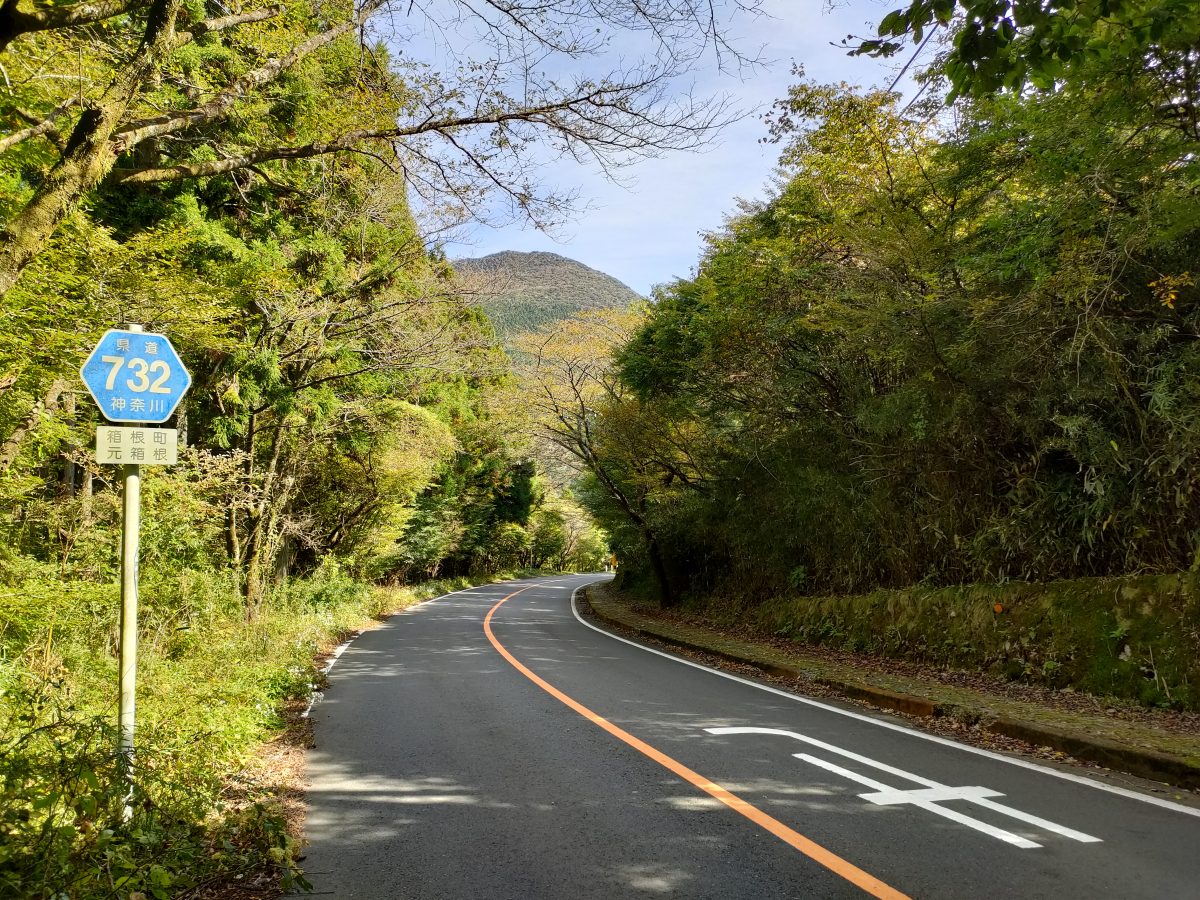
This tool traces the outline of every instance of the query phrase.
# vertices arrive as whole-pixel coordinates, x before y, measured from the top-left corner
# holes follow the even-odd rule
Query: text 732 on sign
[[[112,329],[105,333],[81,368],[81,377],[107,420],[114,422],[149,424],[165,422],[172,414],[190,385],[191,377],[168,339],[160,334]]]

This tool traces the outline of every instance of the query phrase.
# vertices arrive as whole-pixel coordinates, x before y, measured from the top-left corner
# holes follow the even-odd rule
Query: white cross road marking
[[[958,812],[938,805],[935,802],[914,798],[898,802],[904,802],[961,824],[1022,849],[1037,849],[1042,845]],[[796,757],[858,783],[875,788],[885,794],[904,794],[883,784],[831,763],[806,754],[795,754]],[[870,794],[858,796],[869,798]]]
[[[974,786],[970,787],[944,787],[913,790],[904,790],[890,789],[875,793],[859,794],[861,798],[878,805],[894,805],[915,802],[939,802],[956,799],[974,801],[985,798],[1005,796],[999,792],[982,787]]]
[[[1060,768],[1051,768],[1029,760],[962,743],[876,716],[853,711],[842,706],[833,705],[701,664],[611,633],[589,622],[579,614],[578,593],[589,584],[597,584],[606,579],[597,579],[574,588],[571,599],[571,611],[577,623],[609,640],[622,643],[635,649],[740,685],[778,697],[784,700],[916,739],[952,749],[959,753],[968,754],[1123,798],[1200,819],[1200,806],[1187,806],[1175,801],[1119,786]]]
[[[890,786],[809,754],[794,754],[795,757],[868,787],[874,788],[874,793],[859,794],[860,798],[877,805],[912,805],[969,827],[1023,849],[1039,848],[1039,844],[951,809],[936,804],[950,800],[961,800],[1073,840],[1085,843],[1097,843],[1101,839],[995,802],[989,798],[1005,796],[999,792],[979,786],[955,787],[934,781],[796,732],[780,729],[748,727],[705,728],[708,733],[717,735],[762,734],[788,737],[881,771],[924,786],[924,790],[906,790]]]

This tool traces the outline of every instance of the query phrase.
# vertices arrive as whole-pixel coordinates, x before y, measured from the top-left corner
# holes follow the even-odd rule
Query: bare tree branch
[[[4,51],[13,40],[23,34],[96,23],[147,5],[146,0],[97,0],[66,6],[55,6],[30,0],[5,0],[0,6],[0,52]]]
[[[67,381],[63,379],[55,379],[46,390],[38,402],[29,413],[12,431],[0,446],[0,472],[7,471],[17,458],[25,438],[33,429],[43,413],[51,413],[57,410],[63,393],[67,388]]]
[[[44,134],[52,133],[56,131],[55,123],[65,112],[78,104],[78,98],[71,98],[58,106],[42,121],[0,139],[0,153],[21,142]]]
[[[114,160],[110,138],[148,75],[164,62],[175,39],[175,23],[183,0],[153,0],[140,44],[103,96],[86,104],[62,154],[35,192],[33,197],[0,231],[0,296],[11,288],[24,268],[42,249],[67,213],[85,192],[100,183]]]
[[[54,123],[72,103],[84,109],[29,201],[0,228],[0,295],[5,294],[74,206],[101,183],[130,186],[231,174],[250,168],[278,189],[293,179],[284,163],[343,153],[363,153],[402,174],[427,213],[442,222],[492,219],[491,197],[500,197],[508,214],[550,229],[574,209],[575,197],[540,188],[539,145],[563,156],[599,165],[607,174],[635,158],[697,148],[735,117],[722,97],[706,100],[675,92],[678,78],[699,52],[724,52],[727,13],[758,10],[759,0],[355,0],[353,8],[313,10],[314,18],[288,16],[261,46],[227,39],[247,68],[194,74],[175,53],[192,40],[280,16],[281,6],[272,0],[255,0],[190,25],[181,0],[105,0],[44,11],[39,0],[0,0],[0,12],[37,9],[50,29],[91,16],[135,13],[105,26],[105,40],[89,44],[92,60],[81,66],[67,41],[27,67],[27,78],[52,79],[37,95],[61,106],[49,117],[0,140],[0,152],[38,135],[55,135]],[[478,48],[479,36],[494,36],[498,50],[486,63],[463,57],[463,67],[429,66],[398,53],[388,64],[364,46],[360,50],[359,83],[328,88],[348,88],[347,107],[324,119],[305,117],[299,137],[274,117],[263,118],[263,107],[303,109],[302,86],[282,77],[313,56],[320,66],[331,45],[343,38],[369,41],[393,23],[397,45],[415,33],[414,16],[439,24],[447,38],[465,27],[464,39]],[[606,53],[614,33],[647,33],[660,47],[650,60],[597,77],[554,77],[552,56]],[[240,182],[236,188],[247,204],[257,202]],[[196,159],[200,147],[210,147],[209,160]],[[96,93],[104,71],[112,81]]]
[[[261,9],[239,14],[234,14],[202,21],[187,32],[181,32],[177,35],[181,45],[204,35],[218,32],[245,24],[263,21],[276,17],[283,11],[283,6],[272,6]]]
[[[128,125],[116,132],[117,152],[128,150],[146,139],[165,135],[222,118],[229,113],[237,101],[247,96],[254,90],[273,81],[280,75],[314,52],[360,27],[374,11],[384,4],[387,0],[368,0],[353,17],[313,35],[282,56],[244,74],[228,88],[197,108],[180,113],[168,114]]]

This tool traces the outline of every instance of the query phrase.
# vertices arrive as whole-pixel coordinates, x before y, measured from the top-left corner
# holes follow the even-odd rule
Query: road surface
[[[598,576],[569,576],[490,585],[452,594],[404,612],[352,642],[333,669],[324,699],[313,708],[316,746],[309,757],[308,876],[318,892],[340,898],[841,898],[1200,898],[1200,812],[1154,795],[1097,787],[1091,778],[960,745],[905,728],[893,719],[795,696],[697,666],[608,635],[577,618],[571,592]]]

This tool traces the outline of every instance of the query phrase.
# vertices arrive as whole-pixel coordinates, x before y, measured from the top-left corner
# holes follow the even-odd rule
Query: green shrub
[[[189,755],[159,744],[155,733],[140,738],[130,791],[116,749],[117,731],[109,719],[87,715],[65,701],[69,695],[61,682],[10,678],[5,685],[3,727],[0,731],[0,895],[17,898],[128,896],[137,891],[149,897],[166,898],[206,882],[268,867],[277,870],[285,887],[306,885],[293,863],[293,848],[280,817],[259,802],[232,809],[221,808],[221,773],[196,763]]]
[[[272,587],[253,617],[248,617],[238,574],[229,569],[205,567],[143,571],[140,606],[137,750],[131,818],[124,820],[125,795],[119,775],[113,712],[118,679],[116,653],[119,598],[116,584],[78,580],[57,566],[10,553],[0,557],[0,891],[2,897],[87,899],[139,892],[158,899],[248,871],[275,870],[284,886],[303,886],[283,823],[264,792],[232,805],[224,799],[258,746],[285,725],[282,713],[287,702],[304,702],[320,677],[314,662],[317,653],[369,619],[471,584],[464,577],[400,588],[373,588],[349,577],[334,560],[325,561],[309,578],[286,580]]]
[[[1200,709],[1200,576],[1193,574],[1063,580],[1046,584],[1026,583],[940,587],[918,586],[853,595],[808,596],[780,595],[748,606],[737,598],[714,597],[692,603],[700,612],[723,621],[749,622],[763,632],[810,643],[915,660],[951,668],[979,669],[1007,678],[1119,697],[1150,705]]]
[[[368,586],[346,575],[336,560],[331,557],[325,560],[310,577],[291,581],[277,589],[273,599],[276,604],[294,603],[316,609],[348,605],[365,605],[368,601],[370,590]]]

